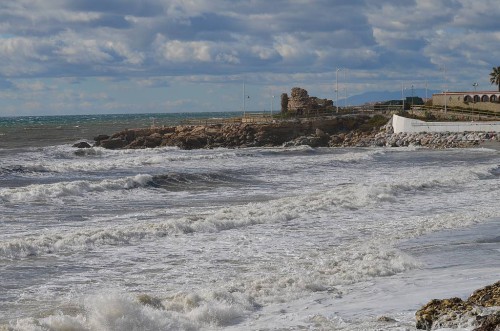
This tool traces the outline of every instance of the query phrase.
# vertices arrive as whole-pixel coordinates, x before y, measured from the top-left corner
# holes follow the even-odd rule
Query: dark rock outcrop
[[[123,148],[127,146],[127,141],[121,138],[111,138],[109,139],[103,140],[99,142],[99,146],[100,146],[107,149],[118,149]]]
[[[80,148],[89,148],[93,147],[87,142],[83,141],[81,142],[76,143],[71,147]]]
[[[96,141],[96,146],[99,146],[101,141],[106,140],[110,138],[110,136],[104,134],[100,134],[102,135],[99,135],[95,137],[94,138],[95,143]]]
[[[295,139],[302,137],[303,142],[298,141],[294,143],[309,144],[314,147],[329,146],[331,135],[358,129],[370,120],[370,116],[359,115],[357,116],[332,117],[286,121],[262,124],[240,123],[208,125],[190,125],[144,129],[126,130],[116,133],[111,136],[100,136],[95,138],[97,146],[111,149],[124,148],[151,148],[165,146],[174,146],[184,149],[213,148],[222,147],[231,148],[261,146],[280,146]]]
[[[500,330],[500,311],[496,311],[495,313],[489,315],[477,317],[477,321],[480,326],[474,329],[473,331],[496,331]]]
[[[128,148],[152,148],[166,146],[175,146],[182,149],[255,147],[266,146],[289,146],[308,145],[312,147],[404,147],[413,146],[438,149],[447,148],[460,148],[478,146],[486,142],[495,143],[500,140],[500,135],[494,132],[454,133],[394,133],[391,124],[380,125],[382,121],[389,122],[389,118],[363,115],[333,117],[328,117],[288,120],[271,123],[260,124],[256,123],[240,123],[201,125],[184,125],[143,129],[126,130],[116,133],[111,136],[102,135],[95,138],[95,146],[100,146],[111,149]]]
[[[477,290],[465,301],[459,298],[455,298],[439,300],[437,299],[432,300],[415,313],[417,329],[430,330],[437,328],[451,328],[466,324],[469,327],[474,327],[476,331],[494,331],[500,329],[500,281],[492,285]]]

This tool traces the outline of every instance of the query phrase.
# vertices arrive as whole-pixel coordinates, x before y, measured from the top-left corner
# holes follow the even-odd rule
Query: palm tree
[[[500,66],[497,67],[493,67],[492,71],[490,74],[490,80],[491,84],[494,84],[498,86],[500,92]]]

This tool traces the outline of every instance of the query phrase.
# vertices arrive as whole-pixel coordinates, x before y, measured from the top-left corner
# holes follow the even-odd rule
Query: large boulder
[[[123,148],[128,145],[127,141],[123,139],[119,138],[109,138],[111,139],[101,140],[99,145],[104,148],[109,149],[119,149]]]
[[[499,314],[500,308],[500,281],[492,285],[487,286],[476,291],[465,301],[459,298],[455,298],[439,300],[437,299],[432,300],[416,312],[416,326],[418,329],[429,330],[440,328],[455,328],[464,324],[470,324],[470,326],[475,327],[477,331],[495,331],[500,329],[500,318]]]
[[[488,307],[500,306],[500,281],[496,282],[496,283],[477,290],[473,292],[473,294],[469,297],[468,301],[471,303],[479,306]]]
[[[108,135],[102,134],[100,135],[99,135],[95,137],[94,138],[95,144],[96,146],[100,146],[101,141],[109,139],[111,137]]]
[[[93,147],[87,142],[83,141],[81,142],[76,143],[71,147],[80,148],[89,148]]]

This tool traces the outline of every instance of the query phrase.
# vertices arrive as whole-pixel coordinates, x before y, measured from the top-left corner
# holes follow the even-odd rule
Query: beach
[[[497,201],[500,177],[498,149],[486,144],[475,148],[434,149],[419,147],[331,147],[289,146],[198,149],[186,150],[168,146],[151,149],[75,149],[72,144],[95,136],[85,132],[96,125],[73,121],[60,126],[61,137],[31,138],[28,130],[11,141],[4,129],[0,174],[0,329],[12,330],[236,330],[415,330],[415,312],[432,298],[467,297],[473,290],[498,281],[500,268],[498,232],[500,217]],[[127,127],[111,126],[93,131],[116,132]],[[65,129],[77,126],[79,134],[68,136]],[[39,144],[19,144],[19,138]],[[471,330],[472,326],[464,325],[462,330]]]

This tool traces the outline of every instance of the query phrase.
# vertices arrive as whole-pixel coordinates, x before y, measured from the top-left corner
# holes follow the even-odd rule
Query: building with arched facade
[[[474,91],[472,92],[446,92],[433,94],[432,98],[433,106],[445,106],[453,108],[453,107],[468,108],[481,110],[496,111],[500,112],[500,91]]]

